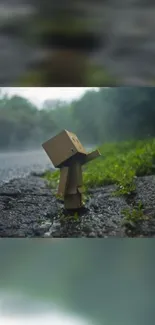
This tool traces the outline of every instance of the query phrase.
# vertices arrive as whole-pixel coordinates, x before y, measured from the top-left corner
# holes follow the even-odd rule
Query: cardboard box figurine
[[[60,169],[60,179],[58,191],[59,195],[64,197],[64,202],[66,210],[72,210],[82,208],[83,179],[82,181],[82,165],[100,156],[98,149],[88,154],[85,149],[75,134],[66,130],[64,130],[54,137],[50,139],[44,143],[42,145],[45,151],[55,167]]]

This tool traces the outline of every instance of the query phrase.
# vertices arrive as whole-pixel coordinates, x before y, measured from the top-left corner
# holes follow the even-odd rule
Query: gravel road
[[[94,189],[90,189],[88,198],[84,210],[81,211],[79,216],[76,220],[73,214],[67,217],[63,207],[63,202],[58,201],[55,196],[44,179],[39,175],[48,169],[54,170],[49,159],[43,150],[31,151],[0,153],[0,237],[96,237],[149,237],[147,236],[155,237],[155,175],[136,178],[136,194],[132,197],[116,197],[112,195],[117,186],[105,186]],[[125,226],[122,222],[124,217],[123,209],[133,209],[139,202],[143,203],[143,210],[144,214],[149,219],[140,222],[135,225],[129,224]]]
[[[96,237],[100,238],[105,237],[155,237],[155,176],[142,177],[137,179],[137,189],[133,199],[122,197],[113,197],[115,186],[108,186],[99,188],[94,190],[90,190],[90,196],[87,201],[84,209],[76,219],[74,215],[67,215],[63,209],[63,203],[58,201],[53,193],[48,187],[45,181],[39,177],[30,175],[28,177],[11,180],[10,182],[0,187],[0,237],[49,237],[53,238],[78,237]],[[148,220],[140,222],[133,226],[125,226],[122,222],[124,217],[122,212],[125,207],[131,210],[140,200],[144,206],[144,215],[147,216]]]

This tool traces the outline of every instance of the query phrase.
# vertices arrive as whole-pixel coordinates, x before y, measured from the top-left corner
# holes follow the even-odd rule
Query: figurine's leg
[[[78,209],[82,207],[82,198],[81,193],[76,193],[78,194],[71,194],[65,195],[64,200],[65,209],[70,210]]]
[[[64,196],[67,184],[67,182],[69,171],[68,167],[62,167],[60,170],[60,178],[58,190],[58,195],[63,196]]]
[[[82,207],[82,197],[81,192],[83,191],[79,190],[82,188],[82,171],[81,164],[78,162],[74,162],[69,168],[69,170],[67,186],[64,197],[65,208],[68,209],[78,209]]]

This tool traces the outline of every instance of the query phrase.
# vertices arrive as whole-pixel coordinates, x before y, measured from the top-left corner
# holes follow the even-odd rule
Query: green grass
[[[123,210],[122,213],[124,216],[123,221],[123,225],[132,227],[136,227],[136,226],[139,222],[144,221],[149,219],[148,217],[144,215],[143,209],[143,205],[142,202],[139,202],[137,206],[135,206],[132,210],[128,208]]]
[[[117,184],[117,190],[115,194],[122,195],[132,194],[135,190],[135,180],[137,176],[149,175],[154,173],[155,151],[155,139],[148,139],[150,140],[132,141],[116,143],[107,143],[102,145],[99,149],[102,155],[101,157],[94,160],[86,165],[83,170],[83,175],[84,185],[85,189],[91,188],[112,184]],[[50,172],[45,173],[45,178],[48,180],[49,184],[52,188],[56,188],[58,184],[59,180],[59,170],[52,173]]]

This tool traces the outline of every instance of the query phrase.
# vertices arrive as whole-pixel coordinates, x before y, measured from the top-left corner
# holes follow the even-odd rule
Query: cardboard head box
[[[80,142],[76,135],[66,130],[63,130],[63,131],[54,137],[50,139],[42,145],[47,154],[55,167],[59,167],[66,163],[71,157],[77,156],[79,155],[84,156],[87,154],[85,149]]]

